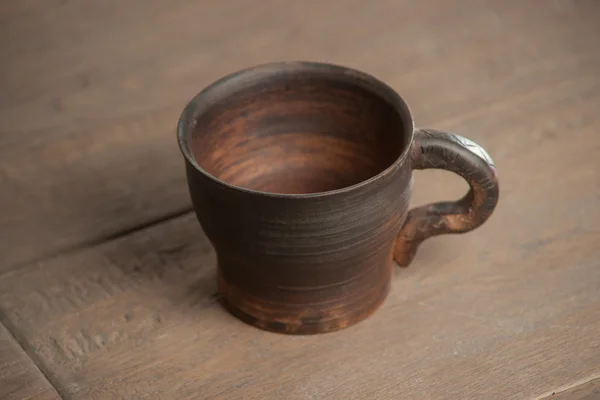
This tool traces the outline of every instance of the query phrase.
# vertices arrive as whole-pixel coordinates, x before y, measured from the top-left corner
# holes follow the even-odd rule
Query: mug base
[[[244,310],[243,302],[239,306],[234,303],[236,296],[227,296],[232,292],[226,287],[226,283],[220,280],[219,285],[219,291],[221,296],[220,303],[229,313],[245,323],[263,330],[276,333],[292,335],[309,335],[325,333],[337,331],[359,323],[371,316],[384,302],[389,292],[390,284],[374,293],[367,300],[369,304],[361,304],[358,311],[354,306],[351,311],[335,313],[335,317],[328,317],[320,319],[309,319],[291,315],[284,318],[270,318],[263,312],[257,308],[254,313]]]

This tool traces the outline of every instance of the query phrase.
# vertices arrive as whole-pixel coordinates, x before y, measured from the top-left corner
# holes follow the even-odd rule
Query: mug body
[[[408,155],[413,133],[412,117],[405,103],[391,88],[369,75],[344,67],[320,63],[293,62],[261,65],[232,74],[210,85],[188,104],[179,121],[178,140],[185,159],[189,189],[198,221],[216,251],[219,292],[226,308],[241,319],[258,327],[276,332],[303,334],[333,331],[359,322],[371,314],[385,300],[392,277],[392,253],[394,241],[405,219],[410,199],[412,176]]]

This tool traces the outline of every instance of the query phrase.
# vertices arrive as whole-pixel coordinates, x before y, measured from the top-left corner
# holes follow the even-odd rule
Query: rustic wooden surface
[[[230,0],[224,1],[15,1],[0,6],[0,65],[2,92],[0,107],[0,303],[0,339],[0,398],[131,399],[445,399],[564,399],[592,399],[600,386],[600,157],[600,46],[600,2],[589,0],[524,1],[464,0],[404,0],[299,2]],[[475,233],[435,238],[424,245],[410,269],[398,270],[388,301],[371,319],[350,329],[322,336],[290,337],[258,331],[229,316],[214,302],[214,254],[192,215],[174,129],[181,108],[200,88],[226,73],[255,63],[295,59],[330,61],[366,70],[394,86],[410,103],[419,125],[454,130],[486,146],[499,168],[502,197],[495,216]],[[415,204],[459,196],[466,188],[459,179],[442,171],[416,173]]]
[[[0,325],[0,399],[25,399],[48,400],[61,399],[56,390],[48,381],[32,360],[28,357],[19,344],[7,329],[2,325]]]

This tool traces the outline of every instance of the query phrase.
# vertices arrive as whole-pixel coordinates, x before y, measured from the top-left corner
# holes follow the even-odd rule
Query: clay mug
[[[185,162],[189,190],[198,221],[216,251],[218,288],[224,307],[242,320],[262,329],[283,333],[309,334],[333,331],[355,324],[372,314],[384,300],[391,284],[394,259],[401,266],[408,266],[422,241],[435,235],[467,232],[479,227],[490,217],[498,201],[499,192],[494,162],[480,146],[458,135],[431,129],[415,129],[409,107],[393,89],[370,75],[347,67],[315,62],[282,62],[256,66],[228,75],[204,89],[185,107],[178,124],[178,140]],[[469,192],[459,201],[436,203],[408,210],[411,194],[412,170],[437,168],[455,172],[470,184]]]

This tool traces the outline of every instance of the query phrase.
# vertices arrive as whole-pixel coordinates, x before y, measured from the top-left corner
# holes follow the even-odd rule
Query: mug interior
[[[302,194],[326,192],[352,186],[375,176],[391,166],[401,155],[410,141],[407,125],[396,104],[351,76],[342,74],[338,70],[324,71],[315,69],[277,70],[267,73],[237,77],[237,82],[231,82],[220,90],[214,88],[210,98],[195,115],[187,130],[187,148],[198,166],[212,176],[231,185],[257,191],[282,194]]]

